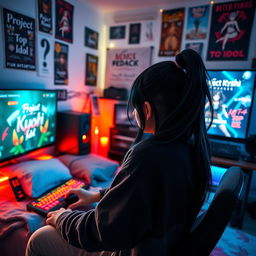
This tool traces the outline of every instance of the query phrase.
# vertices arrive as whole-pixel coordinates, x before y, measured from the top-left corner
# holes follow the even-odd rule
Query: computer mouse
[[[69,196],[65,198],[65,202],[67,206],[74,203],[79,200],[78,196],[74,194],[70,194]]]

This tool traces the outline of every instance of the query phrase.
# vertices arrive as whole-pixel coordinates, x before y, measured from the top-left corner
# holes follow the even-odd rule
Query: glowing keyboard
[[[74,188],[74,189],[83,188],[87,189],[89,186],[83,181],[74,179],[70,179],[63,184],[51,190],[35,200],[28,204],[27,205],[27,209],[36,212],[45,217],[47,216],[48,212],[56,210],[61,208],[62,207],[66,208],[67,204],[64,197],[67,192]]]

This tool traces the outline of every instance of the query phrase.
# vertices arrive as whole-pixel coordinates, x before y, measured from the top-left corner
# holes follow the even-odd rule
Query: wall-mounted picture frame
[[[68,45],[57,42],[55,42],[54,53],[54,84],[57,85],[68,85]]]
[[[135,24],[130,24],[129,31],[129,44],[138,44],[140,43],[141,27],[141,23],[133,23]]]
[[[35,27],[35,19],[13,11],[3,8],[3,17],[5,54],[5,66],[6,68],[27,70],[32,71],[36,71],[36,49],[35,44],[36,40]],[[20,25],[25,24],[27,25]]]
[[[38,17],[38,28],[40,32],[49,33],[47,34],[52,34],[53,29],[52,24],[52,18],[53,20],[52,11],[52,0],[39,0],[37,1]]]
[[[98,47],[99,33],[87,27],[85,27],[85,43],[84,41],[85,46],[90,47],[88,48],[96,49],[97,51]]]
[[[74,6],[69,3],[62,0],[56,0],[55,25],[55,38],[61,40],[65,41],[69,43],[73,43],[73,16]]]
[[[98,85],[97,84],[97,79],[98,61],[98,56],[97,56],[90,54],[86,54],[86,64],[85,81],[85,85],[94,86]]]
[[[114,26],[110,27],[110,30],[109,39],[125,39],[126,30],[126,26],[124,25],[120,26]]]

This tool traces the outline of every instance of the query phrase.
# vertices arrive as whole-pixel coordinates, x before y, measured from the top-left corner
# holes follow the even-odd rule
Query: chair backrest
[[[203,256],[209,255],[214,248],[220,238],[226,227],[231,217],[233,211],[235,207],[239,194],[243,185],[245,175],[243,171],[238,167],[230,167],[223,176],[212,201],[208,209],[202,214],[198,216],[193,226],[190,234],[186,241],[182,245],[182,251],[179,255],[193,255],[197,256],[198,255]]]

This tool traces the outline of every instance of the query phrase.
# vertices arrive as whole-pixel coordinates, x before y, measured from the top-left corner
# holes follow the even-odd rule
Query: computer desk
[[[244,185],[245,190],[243,194],[242,193],[242,198],[240,206],[238,210],[239,211],[235,217],[234,216],[235,220],[231,222],[233,223],[230,225],[240,228],[242,228],[244,215],[246,208],[248,196],[249,191],[251,182],[252,176],[253,171],[256,170],[256,163],[249,162],[242,160],[235,160],[224,158],[216,157],[214,156],[211,158],[212,164],[219,166],[226,167],[228,168],[232,166],[237,166],[241,168],[246,173],[245,186]]]

